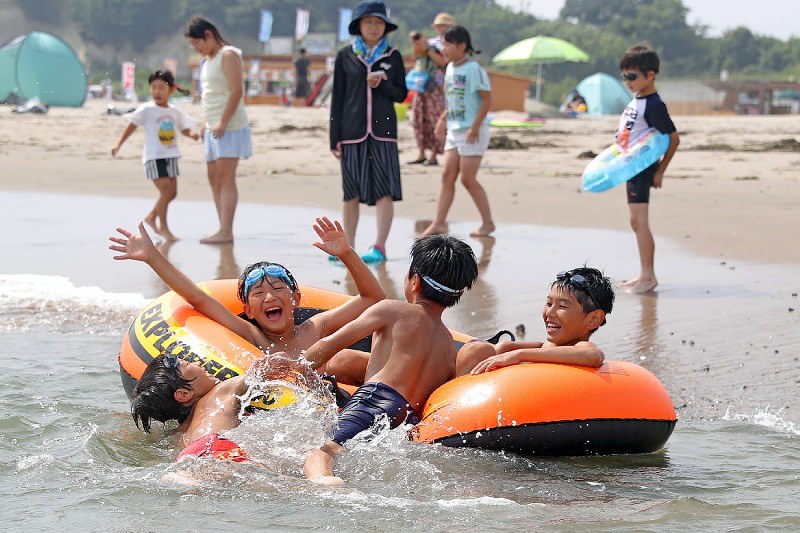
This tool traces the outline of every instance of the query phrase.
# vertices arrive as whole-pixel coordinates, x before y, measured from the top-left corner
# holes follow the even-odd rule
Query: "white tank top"
[[[225,44],[214,57],[205,60],[201,69],[200,76],[202,95],[202,103],[205,116],[206,126],[212,128],[219,123],[230,95],[230,90],[222,66],[222,56],[227,51],[233,51],[241,60],[242,50]],[[235,130],[243,128],[249,124],[242,99],[238,104],[227,126],[228,130]]]

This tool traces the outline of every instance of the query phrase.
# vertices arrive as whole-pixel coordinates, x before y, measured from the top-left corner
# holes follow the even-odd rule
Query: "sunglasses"
[[[642,73],[634,72],[630,72],[628,73],[621,73],[621,78],[624,80],[629,81],[633,81],[637,79],[640,75],[644,75]]]
[[[293,291],[297,289],[296,283],[287,270],[281,266],[274,264],[262,265],[250,272],[246,278],[244,283],[243,294],[246,300],[254,284],[267,277],[267,276],[284,281]]]
[[[585,277],[579,274],[575,274],[571,271],[562,271],[557,274],[556,279],[559,282],[563,282],[566,284],[571,284],[575,287],[586,292],[596,309],[600,309],[597,298],[594,295]]]

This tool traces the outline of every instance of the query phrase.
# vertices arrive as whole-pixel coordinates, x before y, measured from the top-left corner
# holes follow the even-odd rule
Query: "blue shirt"
[[[473,125],[479,109],[483,101],[478,91],[492,91],[488,75],[478,63],[468,59],[465,63],[456,66],[452,61],[447,65],[445,75],[445,88],[447,129],[452,130],[467,130]],[[488,114],[483,123],[487,123],[489,119]]]

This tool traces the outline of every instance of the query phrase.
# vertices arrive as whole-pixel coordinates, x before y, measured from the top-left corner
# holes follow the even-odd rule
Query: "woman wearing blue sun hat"
[[[386,243],[394,215],[393,202],[402,200],[400,172],[397,144],[397,121],[393,103],[406,100],[405,71],[401,54],[387,43],[387,34],[398,28],[390,19],[383,1],[363,1],[355,7],[348,31],[356,38],[351,44],[341,49],[336,56],[331,104],[330,148],[341,164],[343,195],[343,219],[345,232],[351,245],[355,247],[355,237],[359,216],[360,203],[377,206],[377,235],[374,243],[362,257],[365,262],[378,263],[386,260]]]

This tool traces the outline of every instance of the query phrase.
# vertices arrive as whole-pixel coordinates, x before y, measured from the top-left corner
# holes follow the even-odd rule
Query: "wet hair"
[[[470,54],[480,54],[481,50],[475,50],[472,45],[470,35],[468,31],[465,27],[458,25],[451,26],[444,32],[443,40],[452,43],[457,44],[466,43],[466,52]]]
[[[659,72],[660,62],[659,58],[654,50],[647,46],[641,45],[637,45],[625,51],[620,61],[620,70],[638,70],[639,72],[646,73],[651,71],[657,73]]]
[[[215,39],[220,43],[224,45],[229,44],[221,35],[216,26],[208,20],[201,17],[194,17],[189,22],[184,36],[188,38],[201,39],[205,39],[205,32],[210,31]]]
[[[551,283],[550,288],[557,287],[574,295],[585,313],[589,313],[595,310],[603,310],[607,316],[612,312],[615,296],[612,280],[597,269],[584,266],[567,271],[568,275],[561,279],[557,279]],[[580,275],[586,280],[582,283],[577,283],[571,276]],[[600,327],[606,323],[605,317]]]
[[[281,264],[267,261],[260,261],[247,266],[243,271],[238,280],[237,295],[239,299],[243,303],[247,304],[247,299],[244,293],[245,287],[245,281],[251,272],[259,268],[274,265],[279,267],[285,270],[291,282],[289,285],[292,291],[299,291],[297,282],[289,270]]]
[[[190,91],[180,88],[175,82],[174,76],[171,71],[167,70],[157,70],[150,74],[148,80],[148,84],[152,84],[153,80],[160,80],[170,87],[175,88],[177,92],[178,92],[184,95],[188,95]]]
[[[411,264],[409,270],[409,280],[415,274],[419,275],[421,280],[421,293],[425,298],[445,307],[454,306],[459,300],[465,289],[470,289],[478,275],[477,262],[474,253],[469,245],[458,239],[445,235],[429,235],[416,240],[411,248]]]
[[[131,414],[137,427],[148,433],[151,428],[151,422],[155,420],[164,423],[173,419],[181,423],[188,417],[191,411],[191,407],[180,404],[174,397],[174,393],[181,388],[192,390],[191,383],[183,378],[177,368],[169,368],[164,365],[164,355],[160,355],[151,361],[134,388],[131,403]]]

